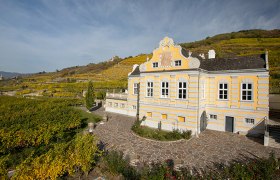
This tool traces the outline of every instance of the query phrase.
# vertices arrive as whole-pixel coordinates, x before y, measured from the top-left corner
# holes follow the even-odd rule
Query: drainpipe
[[[269,70],[269,64],[268,60],[269,62],[268,57],[268,50],[266,50],[265,53],[265,58],[266,66],[266,70]]]
[[[137,101],[137,109],[136,118],[138,122],[139,120],[139,112],[140,106],[139,108],[140,104],[140,83],[139,81],[138,85],[137,89],[138,87]]]
[[[201,132],[200,131],[199,127],[200,129],[199,122],[199,113],[200,99],[200,69],[198,72],[198,96],[197,100],[198,98],[197,107],[197,126],[196,137],[197,135],[197,138],[199,133],[197,132]]]

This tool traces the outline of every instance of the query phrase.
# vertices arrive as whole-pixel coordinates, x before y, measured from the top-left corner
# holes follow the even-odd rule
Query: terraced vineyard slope
[[[95,64],[91,64],[84,66],[79,66],[67,68],[50,73],[43,72],[19,79],[0,82],[0,91],[4,92],[7,91],[16,90],[16,94],[19,95],[34,93],[45,96],[70,97],[81,97],[83,90],[85,90],[89,80],[93,81],[94,86],[97,91],[106,91],[106,89],[123,89],[127,88],[127,74],[131,71],[134,64],[140,64],[146,61],[147,57],[151,58],[152,54],[141,54],[134,57],[121,58],[115,57],[113,61],[108,61]],[[247,30],[243,31],[221,34],[198,41],[187,43],[181,43],[180,45],[188,51],[189,50],[196,53],[203,53],[207,56],[208,49],[214,49],[217,56],[225,58],[252,55],[258,55],[263,54],[267,49],[269,53],[270,76],[270,93],[280,93],[280,30]]]
[[[267,49],[269,54],[270,78],[270,93],[280,93],[280,30],[275,30],[268,31],[264,30],[248,30],[236,32],[217,35],[212,37],[208,37],[204,40],[188,43],[182,43],[181,46],[196,53],[204,53],[206,56],[209,49],[214,49],[217,56],[222,58],[243,56],[264,54]]]

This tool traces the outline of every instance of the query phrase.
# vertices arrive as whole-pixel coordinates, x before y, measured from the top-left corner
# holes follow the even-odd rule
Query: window
[[[147,97],[153,97],[153,82],[147,82]]]
[[[245,122],[248,124],[254,124],[255,122],[255,120],[250,118],[245,118]]]
[[[211,114],[210,113],[209,118],[213,120],[217,120],[217,115]]]
[[[168,89],[169,91],[168,86],[169,88],[169,83],[167,82],[162,82],[161,85],[161,97],[163,98],[167,98],[168,96],[169,92]]]
[[[121,105],[121,108],[125,108],[125,104],[123,102]]]
[[[187,82],[179,82],[178,87],[178,98],[181,99],[186,99],[187,89]]]
[[[118,107],[118,103],[116,103],[115,102],[114,107]]]
[[[242,83],[241,88],[242,88],[241,93],[242,95],[241,96],[242,100],[249,101],[253,100],[252,99],[253,91],[252,87],[252,83]]]
[[[220,83],[219,86],[219,99],[222,100],[227,100],[228,98],[228,84],[226,83]]]
[[[152,117],[152,112],[147,112],[147,117]]]
[[[175,62],[175,66],[181,66],[181,60],[176,60]]]
[[[134,83],[133,86],[133,93],[134,95],[138,94],[139,84],[140,83]]]
[[[112,107],[112,102],[109,102],[109,107]]]
[[[178,116],[178,122],[185,122],[185,117],[181,116]]]
[[[154,62],[153,64],[153,68],[159,67],[158,66],[158,62]]]
[[[132,109],[136,109],[136,106],[134,105],[133,104]]]
[[[162,119],[167,119],[167,114],[162,114]]]

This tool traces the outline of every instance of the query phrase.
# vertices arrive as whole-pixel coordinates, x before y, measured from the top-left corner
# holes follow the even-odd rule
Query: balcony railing
[[[109,93],[107,92],[106,94],[106,98],[109,99],[114,99],[127,100],[128,93],[127,95],[127,93]]]

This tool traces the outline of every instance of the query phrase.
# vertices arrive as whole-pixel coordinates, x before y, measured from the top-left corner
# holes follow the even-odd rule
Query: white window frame
[[[247,124],[254,125],[255,123],[255,119],[251,118],[245,118],[245,123]]]
[[[249,101],[253,101],[253,83],[251,82],[242,82],[241,85],[241,94],[240,92],[241,96],[241,101]],[[248,88],[249,83],[251,85],[251,89]],[[246,87],[245,88],[245,89],[243,87],[244,83]],[[246,93],[244,96],[243,92],[245,91]],[[250,94],[252,95],[248,95],[248,92],[252,93]],[[251,99],[249,100],[248,97],[251,96]],[[245,99],[242,98],[245,96]]]
[[[114,103],[114,107],[118,107],[118,103]]]
[[[112,107],[112,102],[109,102],[108,105],[110,107]]]
[[[139,83],[133,83],[133,93],[134,95],[138,95],[139,91],[138,93],[139,89]]]
[[[132,105],[132,109],[137,109],[137,106],[136,105]]]
[[[181,66],[182,65],[182,61],[180,60],[175,60],[174,63],[175,66]]]
[[[153,64],[153,68],[158,68],[159,67],[159,63],[157,62],[153,62],[152,66]]]
[[[125,108],[125,104],[123,103],[121,103],[121,108]]]
[[[178,89],[177,94],[177,98],[179,99],[187,99],[187,82],[185,81],[179,81],[178,84],[177,91]],[[182,94],[181,98],[180,98],[179,94],[180,96],[180,90],[182,90]],[[183,93],[185,90],[185,98],[183,96],[184,93]],[[182,83],[181,89],[180,87],[180,83]],[[184,88],[184,82],[186,86]]]
[[[147,87],[146,96],[149,97],[153,97],[153,84],[155,84],[151,81],[148,81],[147,83]]]
[[[161,93],[160,91],[161,95],[161,98],[168,98],[169,94],[169,82],[167,81],[162,81],[160,87],[161,85]],[[164,94],[163,92],[164,90]]]
[[[221,100],[228,100],[229,94],[229,86],[227,82],[219,82],[218,87],[218,99]],[[225,83],[227,86],[227,88],[225,88]],[[224,97],[226,94],[227,98],[224,98]],[[222,89],[220,86],[222,83]],[[222,91],[222,94],[219,93]],[[222,95],[222,98],[219,96]]]

